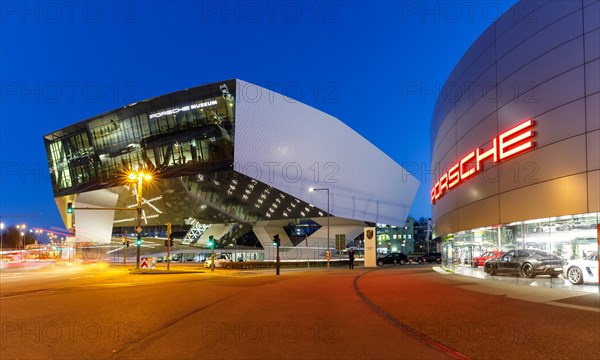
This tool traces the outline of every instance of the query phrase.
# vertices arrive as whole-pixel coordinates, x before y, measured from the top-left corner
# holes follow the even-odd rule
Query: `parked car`
[[[549,232],[553,230],[553,226],[551,224],[547,223],[543,224],[536,225],[531,228],[531,232],[541,233],[544,232]]]
[[[408,262],[408,258],[405,254],[401,253],[390,253],[385,256],[377,258],[377,265],[382,266],[385,264],[400,264],[402,265],[407,263]]]
[[[233,261],[226,256],[227,255],[218,254],[214,254],[215,261],[214,259],[215,268],[216,267],[223,267],[223,263],[229,262]],[[211,266],[211,256],[209,256],[206,260],[204,264],[205,268],[210,268]]]
[[[488,259],[484,264],[484,271],[490,275],[494,275],[498,273],[516,273],[529,278],[533,278],[538,275],[549,275],[555,278],[563,272],[562,262],[560,258],[544,251],[529,249],[520,249],[518,250],[512,250],[505,253],[499,258]]]
[[[415,263],[422,264],[423,261],[422,260],[420,257],[421,256],[413,255],[409,255],[408,258],[408,263],[410,264]]]
[[[423,263],[431,263],[433,262],[437,263],[441,263],[441,253],[435,252],[429,252],[431,253],[426,253],[418,258],[416,262]]]
[[[599,276],[598,269],[598,252],[595,252],[581,259],[567,261],[567,262],[563,268],[564,270],[563,276],[573,284],[579,285],[588,282],[598,283]]]
[[[571,224],[572,223],[563,223],[565,224],[561,224],[557,226],[556,225],[556,230],[559,231],[568,231],[572,229]]]
[[[571,229],[594,229],[593,224],[582,221],[575,221],[568,225],[570,225]]]
[[[476,268],[479,266],[484,266],[485,261],[489,259],[498,258],[500,257],[505,253],[495,250],[491,251],[486,252],[479,256],[473,258],[472,265],[472,267]]]

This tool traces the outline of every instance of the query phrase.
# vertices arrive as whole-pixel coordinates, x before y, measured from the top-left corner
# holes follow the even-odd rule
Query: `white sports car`
[[[573,260],[569,260],[563,267],[563,276],[572,283],[578,285],[586,282],[599,283],[598,262],[598,252],[595,252],[581,259]]]
[[[214,263],[216,268],[221,267],[223,267],[223,263],[227,262],[231,262],[231,260],[225,255],[219,254],[215,254],[214,256],[215,258]],[[211,260],[210,255],[208,259],[207,258],[204,264],[205,268],[210,268],[211,266]]]

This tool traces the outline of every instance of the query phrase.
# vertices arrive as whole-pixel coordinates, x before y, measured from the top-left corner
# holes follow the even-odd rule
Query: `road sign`
[[[135,229],[135,230],[138,234],[142,232],[142,228],[141,226],[137,226]]]
[[[143,269],[148,269],[150,265],[149,263],[149,259],[146,257],[142,257],[141,260],[140,268]]]

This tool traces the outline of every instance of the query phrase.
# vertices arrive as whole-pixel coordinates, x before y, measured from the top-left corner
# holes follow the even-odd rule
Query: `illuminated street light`
[[[16,225],[17,230],[20,230],[21,240],[22,249],[26,248],[25,247],[24,238],[26,226],[25,224],[19,224],[21,225]]]
[[[152,175],[149,171],[139,170],[135,170],[137,171],[132,171],[127,175],[127,179],[132,182],[136,182],[137,198],[137,223],[136,232],[138,232],[138,239],[136,242],[137,251],[136,258],[136,269],[139,269],[140,265],[140,257],[141,235],[141,226],[142,204],[142,195],[143,181],[152,181]]]
[[[327,248],[326,252],[327,270],[329,270],[330,266],[330,258],[331,256],[329,248],[330,244],[330,207],[329,205],[330,203],[329,188],[312,188],[312,187],[308,189],[310,192],[319,191],[326,191],[327,193]]]
[[[6,225],[2,222],[0,222],[0,255],[3,251],[3,233],[5,226]],[[0,259],[2,262],[4,258],[2,257],[0,257]]]

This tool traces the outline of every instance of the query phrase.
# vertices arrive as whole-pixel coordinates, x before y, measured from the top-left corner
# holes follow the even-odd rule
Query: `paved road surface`
[[[0,285],[1,359],[337,359],[442,359],[468,357],[480,359],[600,359],[600,309],[598,295],[553,289],[532,288],[438,273],[430,266],[385,268],[372,271],[363,269],[301,270],[286,270],[277,278],[272,271],[222,271],[176,275],[129,275],[122,266],[95,265],[61,266],[29,272],[17,271],[2,271]]]

